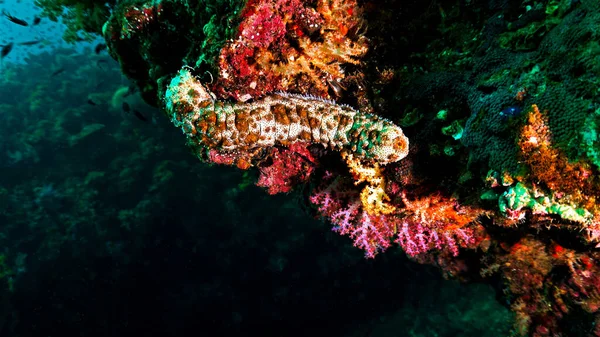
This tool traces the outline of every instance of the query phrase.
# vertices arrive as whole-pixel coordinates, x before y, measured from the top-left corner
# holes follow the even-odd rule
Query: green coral
[[[560,23],[561,19],[565,16],[572,7],[572,1],[568,0],[550,0],[544,8],[543,4],[539,3],[534,7],[528,6],[524,8],[526,12],[533,10],[539,10],[543,9],[546,15],[544,19],[540,21],[533,21],[523,27],[515,28],[515,24],[509,22],[508,31],[499,36],[500,45],[504,48],[520,51],[527,51],[536,49],[539,43],[546,34],[553,28]]]
[[[526,208],[531,209],[534,214],[552,214],[560,216],[562,219],[586,224],[592,220],[593,216],[589,211],[570,204],[560,203],[552,196],[549,197],[527,187],[523,183],[519,182],[513,186],[509,187],[507,191],[502,194],[498,200],[501,213],[506,215],[511,212],[520,211]]]
[[[592,114],[590,114],[586,120],[585,126],[581,133],[582,139],[582,145],[581,147],[590,162],[596,166],[596,168],[600,169],[600,140],[598,136],[598,122],[600,118],[600,107]]]
[[[200,21],[205,23],[202,27],[202,32],[204,36],[201,47],[202,52],[195,63],[197,67],[202,65],[207,62],[211,67],[216,69],[216,65],[220,51],[227,40],[233,37],[237,29],[239,18],[239,14],[245,5],[246,1],[236,1],[232,0],[220,1],[206,1],[199,1],[198,8],[202,8],[194,13],[200,13],[201,17]]]
[[[459,120],[455,120],[449,125],[442,128],[442,132],[444,135],[451,136],[453,139],[458,140],[462,138],[463,133],[464,129]]]

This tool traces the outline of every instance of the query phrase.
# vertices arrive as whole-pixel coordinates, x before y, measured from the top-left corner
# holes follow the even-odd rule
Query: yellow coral
[[[363,189],[360,194],[361,202],[365,211],[371,215],[391,214],[395,211],[395,207],[388,203],[390,199],[388,195],[385,192],[385,180],[378,164],[374,163],[366,165],[358,159],[354,158],[352,154],[344,154],[343,156],[350,170],[354,177],[356,186],[364,181],[367,185]]]
[[[286,48],[285,62],[275,62],[275,57],[268,51],[261,51],[255,57],[258,64],[263,68],[282,75],[283,90],[290,90],[289,86],[296,82],[300,75],[304,75],[312,85],[313,92],[320,92],[323,97],[327,96],[328,88],[328,83],[338,83],[345,78],[342,64],[352,64],[357,65],[368,50],[367,38],[363,36],[358,36],[352,39],[348,36],[350,30],[357,31],[362,24],[357,14],[358,8],[354,1],[320,0],[316,9],[323,19],[319,31],[321,38],[318,42],[314,41],[308,36],[298,36],[297,41],[299,48]]]

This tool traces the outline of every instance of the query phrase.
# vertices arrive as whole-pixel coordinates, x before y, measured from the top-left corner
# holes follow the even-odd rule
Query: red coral
[[[600,252],[588,252],[582,253],[562,246],[554,242],[547,242],[539,240],[530,235],[521,239],[512,245],[500,244],[500,249],[494,253],[494,262],[482,271],[484,276],[499,271],[512,298],[511,309],[516,313],[515,328],[518,335],[547,336],[562,336],[562,329],[566,322],[566,315],[571,313],[575,306],[595,315],[596,322],[600,319],[600,266],[599,262]],[[598,336],[597,329],[592,335]]]
[[[358,59],[367,52],[366,38],[349,37],[348,31],[360,26],[359,12],[355,1],[330,1],[320,0],[315,3],[298,0],[257,0],[248,2],[241,15],[242,19],[236,37],[222,49],[219,59],[220,77],[215,89],[220,97],[232,97],[239,101],[245,101],[263,96],[274,91],[288,91],[328,98],[329,83],[340,83],[345,77],[342,64],[346,63],[359,64]]]
[[[286,25],[283,17],[278,14],[284,9],[272,2],[260,2],[251,9],[247,7],[245,15],[247,19],[243,21],[239,28],[239,35],[244,38],[248,46],[262,48],[266,47],[284,36],[286,31]]]
[[[152,25],[157,25],[163,12],[163,5],[161,4],[153,5],[155,4],[145,4],[141,7],[135,6],[130,7],[124,12],[122,25],[120,30],[121,34],[120,39],[131,38],[134,36],[138,37],[145,33]]]
[[[548,330],[557,331],[558,320],[562,317],[563,313],[550,305],[553,300],[553,284],[550,280],[549,276],[553,268],[553,259],[544,243],[528,235],[511,246],[502,245],[507,252],[506,255],[498,254],[496,263],[491,268],[500,270],[509,291],[515,297],[510,307],[516,314],[514,326],[517,334],[523,336],[528,334],[534,326],[534,334],[538,336],[545,336]]]
[[[290,191],[294,185],[302,182],[306,182],[313,171],[316,161],[308,150],[305,143],[297,142],[292,144],[287,148],[273,148],[270,157],[271,162],[269,166],[260,166],[260,176],[257,185],[268,189],[268,194],[286,193]]]
[[[571,252],[562,255],[566,257],[566,263],[570,271],[570,277],[567,282],[568,287],[564,287],[572,297],[586,311],[590,313],[597,313],[600,308],[600,267],[596,257],[591,254],[585,253],[578,253]]]

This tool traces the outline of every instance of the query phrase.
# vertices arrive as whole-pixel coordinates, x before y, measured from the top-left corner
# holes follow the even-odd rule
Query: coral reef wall
[[[269,194],[295,192],[309,213],[329,223],[333,231],[348,237],[369,258],[379,258],[396,246],[414,261],[438,267],[447,277],[495,284],[516,316],[513,332],[518,335],[551,336],[600,335],[600,259],[597,249],[600,244],[600,172],[598,131],[599,99],[600,4],[594,0],[492,1],[435,1],[251,0],[247,2],[138,1],[103,4],[110,9],[101,25],[94,19],[92,27],[78,26],[78,20],[67,20],[74,31],[102,33],[111,56],[119,63],[122,72],[136,84],[145,102],[162,110],[176,127],[181,129],[192,152],[204,162],[236,166]],[[51,6],[67,10],[67,17],[95,18],[95,5],[78,6],[60,2],[40,2],[49,15],[62,15]],[[53,195],[52,186],[42,186],[41,195]],[[80,130],[93,135],[100,125]]]

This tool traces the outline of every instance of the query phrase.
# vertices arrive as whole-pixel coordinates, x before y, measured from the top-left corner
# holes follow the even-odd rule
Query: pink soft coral
[[[475,248],[483,239],[479,226],[476,222],[477,217],[484,213],[480,210],[465,206],[460,206],[454,199],[435,194],[422,197],[410,201],[404,193],[400,196],[405,206],[402,214],[399,218],[398,235],[396,242],[400,244],[407,254],[414,256],[426,253],[433,249],[440,251],[448,251],[454,256],[458,255],[460,247],[467,248]]]
[[[378,253],[390,247],[392,239],[399,244],[408,255],[415,257],[435,251],[457,256],[460,248],[475,249],[487,236],[481,225],[475,221],[483,212],[479,209],[461,206],[453,199],[434,194],[424,196],[410,200],[403,191],[399,198],[401,202],[396,211],[390,214],[370,214],[364,210],[360,198],[360,191],[350,180],[341,176],[335,177],[328,172],[323,179],[323,184],[314,190],[310,200],[322,215],[328,218],[334,226],[333,230],[353,239],[355,246],[364,250],[367,257],[373,257]]]
[[[362,203],[360,197],[360,190],[353,185],[350,180],[343,177],[339,177],[335,178],[332,173],[326,173],[323,179],[325,183],[313,191],[310,200],[313,204],[317,205],[319,212],[324,216],[328,217],[334,226],[333,230],[343,235],[347,235],[353,239],[355,246],[365,251],[366,256],[372,258],[380,251],[387,249],[393,236],[393,227],[387,222],[385,215],[373,215],[369,214],[362,209]]]

